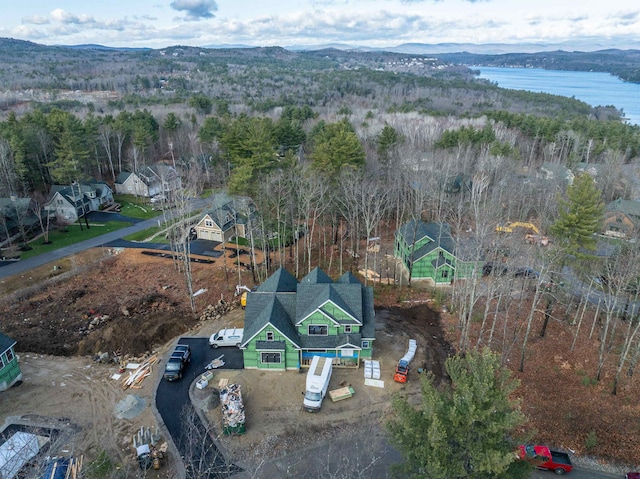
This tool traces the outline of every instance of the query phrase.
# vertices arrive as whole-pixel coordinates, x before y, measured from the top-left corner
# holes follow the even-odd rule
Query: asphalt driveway
[[[211,467],[202,477],[212,478],[227,477],[230,472],[236,472],[240,469],[227,465],[215,445],[206,432],[207,426],[200,423],[197,418],[197,427],[205,430],[203,435],[206,443],[194,449],[189,443],[185,429],[185,418],[189,416],[198,417],[194,412],[189,396],[189,390],[192,382],[198,378],[206,371],[205,366],[213,360],[224,354],[224,366],[218,369],[243,369],[242,351],[234,347],[227,347],[212,349],[208,343],[208,338],[183,337],[177,341],[181,344],[190,344],[192,352],[191,362],[187,364],[181,380],[172,382],[162,379],[156,391],[156,406],[178,450],[185,461],[185,465],[191,464],[208,463]],[[203,462],[203,455],[207,456]]]

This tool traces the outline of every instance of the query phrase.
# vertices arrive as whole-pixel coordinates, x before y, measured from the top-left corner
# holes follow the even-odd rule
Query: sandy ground
[[[276,458],[301,447],[309,446],[323,438],[348,434],[369,427],[378,427],[387,415],[393,394],[403,389],[407,392],[418,392],[418,373],[412,370],[410,381],[404,386],[392,381],[396,361],[406,350],[411,329],[397,328],[396,323],[406,310],[396,309],[379,312],[374,357],[380,361],[384,388],[364,386],[363,369],[335,369],[330,385],[331,390],[349,383],[356,391],[352,398],[333,403],[327,398],[320,413],[312,414],[301,409],[305,375],[297,372],[232,371],[216,370],[213,385],[222,377],[241,384],[246,408],[247,432],[244,436],[221,437],[220,441],[231,460],[250,468],[255,462]],[[102,364],[89,357],[64,357],[22,353],[19,358],[25,381],[1,395],[0,422],[38,425],[53,421],[71,431],[58,446],[58,450],[94,458],[102,449],[132,474],[137,472],[130,438],[142,427],[156,428],[159,423],[153,404],[156,387],[163,371],[156,365],[151,376],[145,379],[140,389],[123,389],[120,380],[111,379],[118,370],[118,364]],[[210,422],[212,435],[219,435],[221,414],[219,403],[210,399],[219,393],[214,387],[201,390],[193,388],[194,403],[201,408]],[[219,319],[200,322],[188,332],[189,336],[208,336],[223,327],[242,326],[244,313],[240,308]],[[173,477],[175,465],[169,452],[160,472],[152,471],[148,477]],[[424,339],[420,339],[416,363],[426,364],[427,360]],[[171,341],[157,348],[156,352],[161,356],[168,352]],[[416,312],[405,319],[425,316]],[[167,434],[161,430],[161,442],[167,439]],[[436,320],[431,328],[438,329]]]

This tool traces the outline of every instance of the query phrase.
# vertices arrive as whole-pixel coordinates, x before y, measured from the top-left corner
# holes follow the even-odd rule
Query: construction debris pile
[[[228,384],[226,388],[220,390],[220,394],[222,417],[223,435],[241,434],[245,434],[245,412],[241,392],[241,386],[238,384]]]
[[[225,301],[221,298],[216,305],[208,305],[203,311],[200,316],[200,321],[217,320],[234,308],[234,304]]]
[[[168,445],[166,442],[159,446],[158,443],[160,437],[157,427],[153,431],[148,427],[142,427],[133,437],[132,445],[136,455],[137,462],[142,470],[146,470],[152,468],[157,471],[160,467],[160,461],[164,456],[168,449]]]
[[[134,388],[142,388],[141,382],[151,374],[153,365],[158,362],[158,358],[156,354],[154,354],[140,364],[135,364],[135,369],[126,377],[121,382],[123,389]],[[130,369],[131,363],[126,365],[126,369]]]
[[[47,463],[42,475],[39,477],[42,479],[77,479],[84,476],[82,475],[83,461],[83,457],[82,455],[78,457],[71,457],[67,458],[63,457],[56,457],[51,459]]]

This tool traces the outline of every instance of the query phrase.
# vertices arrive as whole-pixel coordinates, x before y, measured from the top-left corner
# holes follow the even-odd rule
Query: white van
[[[320,410],[323,399],[327,392],[332,372],[332,358],[320,356],[313,356],[309,370],[306,379],[306,389],[303,404],[306,411],[313,412]]]
[[[216,333],[211,336],[209,340],[209,343],[211,347],[215,348],[223,346],[238,346],[242,343],[243,333],[244,330],[241,328],[236,328],[232,329],[223,329]]]

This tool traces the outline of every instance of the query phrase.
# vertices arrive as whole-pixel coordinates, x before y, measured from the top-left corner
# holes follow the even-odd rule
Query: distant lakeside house
[[[18,382],[22,380],[22,374],[18,363],[18,359],[15,353],[14,348],[16,341],[0,332],[0,391],[6,390]]]
[[[146,166],[137,172],[122,171],[117,177],[114,186],[117,194],[130,194],[150,198],[159,195],[165,195],[168,199],[182,186],[181,178],[172,166],[161,163],[157,163],[150,166]]]
[[[465,279],[480,273],[479,260],[468,254],[463,244],[452,237],[450,226],[445,223],[426,223],[422,221],[412,220],[398,228],[395,234],[394,256],[400,259],[407,273],[411,272],[411,279],[419,280],[426,279],[432,280],[436,284],[446,284],[458,279]]]
[[[292,370],[308,367],[314,355],[330,357],[336,367],[359,367],[360,360],[372,358],[375,336],[373,292],[372,287],[366,287],[349,272],[334,281],[317,267],[299,282],[286,269],[280,268],[255,291],[248,293],[245,314],[244,334],[241,346],[245,369]]]

